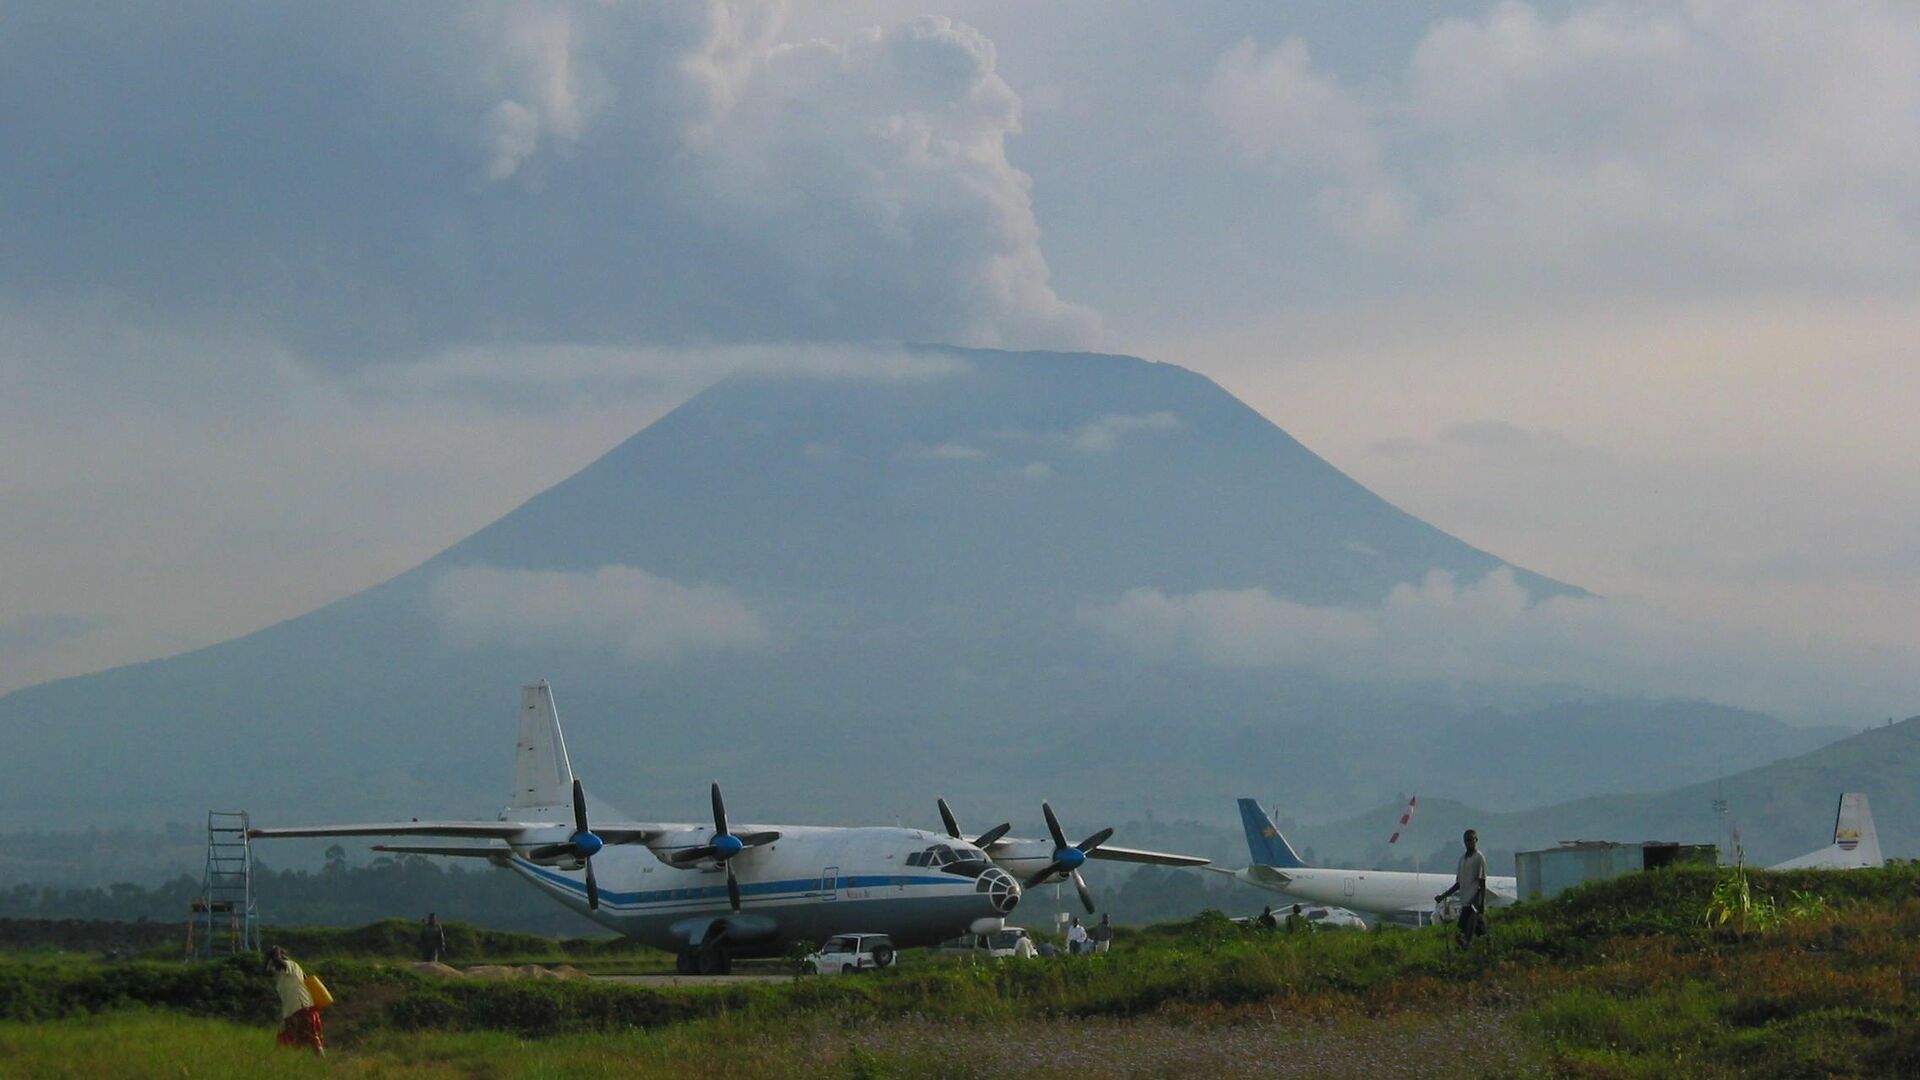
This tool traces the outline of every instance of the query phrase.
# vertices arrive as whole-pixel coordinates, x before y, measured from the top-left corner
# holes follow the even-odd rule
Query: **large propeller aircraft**
[[[1210,861],[1206,858],[1117,847],[1107,843],[1116,830],[1106,827],[1071,845],[1050,803],[1042,802],[1042,811],[1051,839],[1027,839],[1007,836],[1012,827],[1010,823],[998,824],[969,842],[985,853],[994,865],[1016,877],[1027,889],[1053,882],[1072,881],[1086,911],[1091,914],[1097,910],[1096,900],[1080,872],[1088,858],[1169,866],[1205,866]],[[957,819],[944,797],[935,800],[948,837],[967,842]]]
[[[418,821],[252,829],[253,838],[368,836],[457,838],[460,845],[375,845],[376,851],[483,858],[517,872],[562,903],[607,926],[677,954],[681,973],[725,974],[734,956],[777,955],[795,941],[819,942],[843,932],[888,933],[899,946],[929,945],[960,934],[996,931],[1020,900],[1021,885],[977,846],[908,828],[732,825],[717,781],[711,788],[712,825],[631,821],[590,797],[570,766],[550,688],[544,682],[523,688],[513,791],[498,820]]]

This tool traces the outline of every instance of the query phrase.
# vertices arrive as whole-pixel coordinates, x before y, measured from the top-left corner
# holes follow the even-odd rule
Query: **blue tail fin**
[[[1253,864],[1283,868],[1297,868],[1306,866],[1255,799],[1243,798],[1238,800]]]

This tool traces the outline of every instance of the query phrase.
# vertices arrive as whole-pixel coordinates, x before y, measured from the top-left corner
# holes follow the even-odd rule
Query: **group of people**
[[[1100,922],[1090,929],[1084,926],[1078,917],[1073,918],[1066,934],[1066,942],[1069,955],[1080,955],[1103,954],[1108,952],[1114,934],[1109,915],[1102,915]]]
[[[1284,919],[1285,930],[1289,933],[1315,930],[1314,923],[1303,915],[1302,906],[1296,902]],[[1279,930],[1282,921],[1274,914],[1270,905],[1263,908],[1261,915],[1255,921],[1260,928],[1267,930]]]

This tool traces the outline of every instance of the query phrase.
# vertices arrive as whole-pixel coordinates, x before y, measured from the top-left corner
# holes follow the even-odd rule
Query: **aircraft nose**
[[[985,895],[995,910],[1002,915],[1010,913],[1018,904],[1021,894],[1021,886],[1011,875],[996,867],[984,870],[976,880],[976,892]]]

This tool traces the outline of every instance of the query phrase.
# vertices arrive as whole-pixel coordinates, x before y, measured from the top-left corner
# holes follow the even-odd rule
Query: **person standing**
[[[1079,955],[1084,951],[1088,941],[1088,933],[1078,917],[1073,917],[1066,938],[1070,955]]]
[[[268,953],[267,964],[279,999],[282,1022],[275,1041],[278,1046],[291,1049],[310,1048],[317,1054],[325,1055],[321,1014],[306,983],[306,974],[299,964],[291,960],[284,947],[275,945]]]
[[[1291,908],[1285,922],[1287,932],[1291,934],[1311,929],[1311,924],[1304,918],[1301,905],[1296,903]]]
[[[1278,929],[1279,923],[1272,910],[1271,905],[1266,905],[1256,921],[1260,929],[1270,931]]]
[[[1032,959],[1036,957],[1036,949],[1030,936],[1022,932],[1017,938],[1014,948],[1014,957],[1021,959]]]
[[[446,950],[446,939],[444,926],[437,921],[436,913],[430,912],[422,924],[419,937],[421,957],[426,962],[438,962],[441,956]]]
[[[1093,928],[1089,935],[1093,943],[1093,949],[1096,954],[1106,954],[1109,950],[1111,941],[1114,935],[1114,931],[1110,921],[1110,915],[1103,914],[1100,923]]]
[[[1476,830],[1468,828],[1463,835],[1465,851],[1458,863],[1455,883],[1445,891],[1435,897],[1436,905],[1443,903],[1449,896],[1460,895],[1462,906],[1458,921],[1458,944],[1463,949],[1468,948],[1474,939],[1486,933],[1485,916],[1487,893],[1487,870],[1485,854],[1478,849],[1478,835]]]

